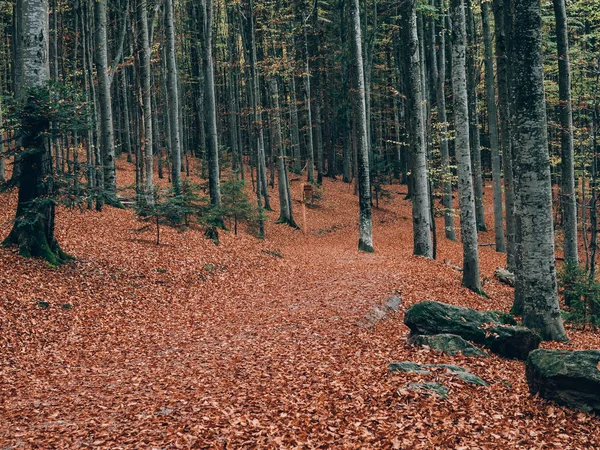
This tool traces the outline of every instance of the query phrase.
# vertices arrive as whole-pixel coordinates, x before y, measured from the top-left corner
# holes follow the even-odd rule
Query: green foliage
[[[584,327],[589,326],[595,328],[600,326],[600,283],[590,276],[585,268],[571,263],[565,263],[559,272],[558,276],[558,280],[561,291],[564,296],[568,309],[564,314],[566,321],[574,323]]]
[[[390,191],[385,188],[387,182],[392,171],[392,166],[382,152],[374,152],[373,155],[371,169],[371,184],[373,191],[375,200],[376,208],[379,208],[379,202],[380,198],[390,198],[391,196]]]
[[[239,222],[245,222],[249,224],[251,230],[253,230],[256,223],[261,217],[262,213],[252,206],[245,188],[245,182],[242,180],[238,180],[231,176],[221,184],[221,206],[218,208],[214,208],[212,212],[214,216],[230,222],[230,228],[233,221],[234,232],[237,236]]]

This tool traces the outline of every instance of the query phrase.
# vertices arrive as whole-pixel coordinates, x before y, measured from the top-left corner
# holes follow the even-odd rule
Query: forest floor
[[[206,239],[198,228],[182,232],[163,227],[161,246],[155,246],[155,230],[143,228],[132,210],[105,209],[104,213],[59,209],[56,232],[63,248],[78,260],[59,269],[19,257],[14,249],[0,249],[0,449],[43,448],[390,448],[600,448],[600,418],[559,407],[528,394],[523,362],[494,357],[484,358],[452,357],[407,345],[402,311],[426,298],[481,309],[510,309],[512,290],[493,279],[494,268],[504,265],[504,258],[490,247],[481,247],[481,268],[489,300],[460,287],[461,246],[441,237],[436,262],[412,256],[412,228],[410,203],[404,200],[406,186],[388,186],[392,196],[374,210],[374,255],[357,252],[357,201],[351,185],[325,179],[322,200],[307,211],[308,233],[275,223],[277,212],[270,213],[264,242],[244,233],[221,232],[219,247]],[[487,388],[450,381],[440,373],[425,375],[389,373],[388,363],[407,360],[425,363],[459,363],[490,383]],[[401,312],[369,329],[355,325],[367,312],[394,293],[402,297]],[[451,388],[447,401],[402,389],[408,381],[442,381]],[[571,343],[542,345],[572,349],[600,348],[600,335],[568,328]],[[8,233],[14,213],[16,194],[0,194],[0,237]],[[292,188],[296,218],[302,224],[300,203],[301,180],[293,179]],[[133,184],[132,167],[120,161],[119,178],[123,184]],[[491,191],[487,190],[488,228],[492,229]],[[481,243],[493,242],[493,232],[479,234]],[[271,190],[274,210],[277,206],[277,190]]]

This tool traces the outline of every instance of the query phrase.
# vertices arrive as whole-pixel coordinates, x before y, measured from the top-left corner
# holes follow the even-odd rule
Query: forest
[[[600,292],[598,231],[600,140],[600,0],[63,0],[0,0],[0,447],[8,449],[143,448],[392,448],[397,449],[600,448]]]

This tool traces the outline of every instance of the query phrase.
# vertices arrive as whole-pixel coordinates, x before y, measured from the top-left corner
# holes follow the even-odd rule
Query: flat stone
[[[446,399],[449,392],[449,388],[442,384],[437,382],[429,382],[417,383],[413,382],[406,385],[407,389],[418,392],[423,392],[436,394],[438,396],[443,399]]]
[[[451,356],[454,356],[461,353],[465,356],[484,357],[489,355],[474,345],[457,335],[451,334],[438,334],[436,335],[411,335],[408,341],[409,344],[421,346],[421,347],[426,346],[434,350],[442,352]]]

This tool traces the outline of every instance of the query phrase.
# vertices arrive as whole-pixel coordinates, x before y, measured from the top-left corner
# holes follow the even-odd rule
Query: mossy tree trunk
[[[22,121],[23,137],[21,144],[24,151],[20,154],[20,166],[18,203],[14,225],[9,235],[4,241],[3,245],[18,245],[20,254],[26,257],[41,257],[54,266],[64,262],[70,258],[61,250],[54,233],[55,225],[55,210],[52,156],[46,134],[49,128],[49,120],[39,116],[36,110],[36,98],[28,96]],[[22,41],[20,46],[22,66],[22,78],[21,95],[27,95],[26,88],[43,87],[49,79],[48,41],[49,31],[48,0],[28,0],[22,2],[20,21],[22,25]]]

